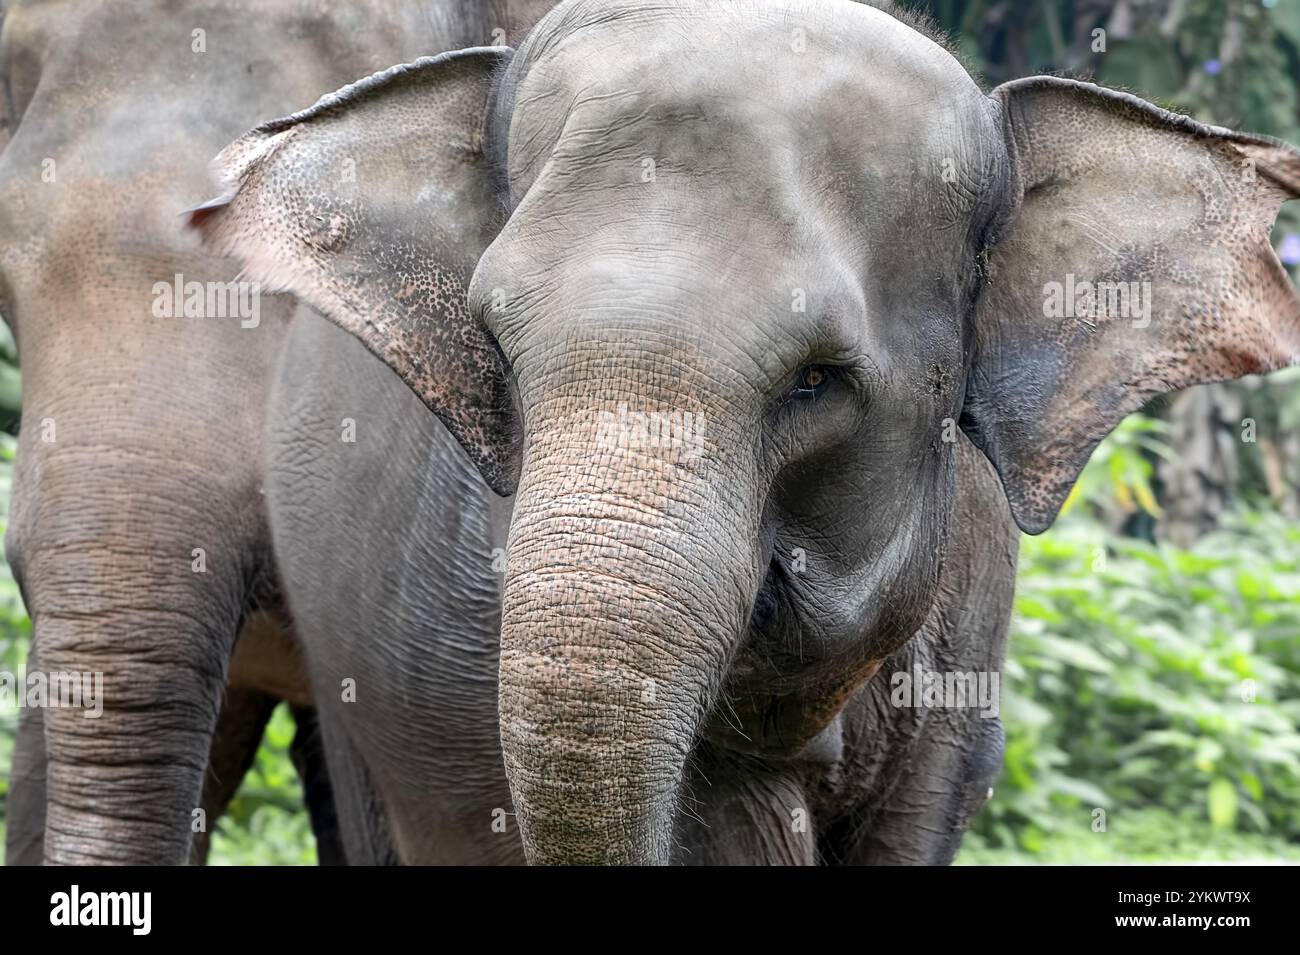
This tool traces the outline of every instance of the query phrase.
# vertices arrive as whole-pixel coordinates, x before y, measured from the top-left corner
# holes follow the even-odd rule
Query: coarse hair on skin
[[[858,4],[879,9],[925,36],[951,53],[955,53],[949,38],[938,26],[931,16],[926,12],[899,5],[889,0],[850,0]]]
[[[941,29],[935,20],[927,12],[898,4],[890,0],[849,0],[852,2],[878,9],[919,33],[953,56],[982,89],[988,93],[988,88],[980,71],[971,61],[966,52],[948,33]]]
[[[496,201],[494,225],[498,230],[504,226],[512,212],[509,195],[506,140],[507,128],[500,120],[499,101],[508,73],[517,53],[516,48],[510,48],[508,56],[502,58],[495,63],[492,71],[484,117],[484,127],[482,141],[482,152]]]

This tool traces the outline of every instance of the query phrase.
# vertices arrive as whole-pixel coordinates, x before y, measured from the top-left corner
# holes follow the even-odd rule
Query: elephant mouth
[[[728,674],[738,685],[766,687],[769,694],[781,694],[798,688],[810,667],[815,669],[818,661],[833,654],[834,644],[826,638],[825,620],[810,619],[801,609],[806,603],[801,597],[802,587],[798,574],[786,567],[787,558],[774,552],[770,556],[766,573],[752,604],[748,622]]]
[[[773,647],[779,644],[782,638],[793,636],[793,623],[797,612],[796,602],[790,598],[798,592],[799,582],[787,565],[791,558],[778,552],[774,540],[764,541],[767,563],[767,568],[752,604],[749,620],[741,645],[741,651],[751,645]]]
[[[718,701],[702,727],[702,738],[714,746],[735,752],[772,759],[804,758],[811,743],[825,732],[852,695],[880,670],[888,654],[863,654],[863,637],[856,627],[846,623],[842,640],[828,630],[826,619],[812,620],[801,609],[799,574],[786,565],[788,558],[773,552],[766,573],[752,606],[748,625],[729,668]]]
[[[783,584],[788,575],[775,555],[753,603],[748,625],[729,668],[718,699],[701,729],[701,738],[710,745],[730,752],[774,758],[796,757],[808,738],[808,731],[791,725],[790,714],[802,708],[800,687],[808,660],[801,660],[788,649],[798,644],[789,592]]]
[[[768,571],[753,604],[747,630],[747,638],[766,632],[776,624],[782,603],[779,591],[781,571],[778,564],[775,560],[770,563]]]

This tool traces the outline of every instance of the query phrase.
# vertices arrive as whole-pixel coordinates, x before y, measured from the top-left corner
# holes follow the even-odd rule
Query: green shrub
[[[1189,551],[1110,534],[1085,519],[1068,519],[1040,538],[1023,538],[1015,616],[1004,682],[1003,714],[1007,732],[1005,767],[1000,786],[975,823],[975,847],[1016,848],[1031,854],[1052,854],[1054,841],[1092,830],[1095,810],[1104,809],[1107,833],[1115,834],[1124,815],[1153,807],[1209,827],[1208,832],[1256,832],[1283,842],[1300,840],[1300,631],[1300,530],[1277,514],[1241,512]]]
[[[302,786],[288,754],[296,727],[285,705],[276,708],[255,761],[225,815],[219,820],[212,839],[210,858],[212,864],[243,865],[316,865],[316,849],[308,818],[303,806]]]

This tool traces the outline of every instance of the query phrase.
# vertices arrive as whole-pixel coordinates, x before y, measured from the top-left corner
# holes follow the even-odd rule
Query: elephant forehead
[[[813,5],[775,0],[753,4],[603,2],[596,8],[585,2],[563,4],[527,39],[514,64],[507,153],[513,200],[523,196],[549,164],[564,164],[567,177],[610,182],[643,182],[669,171],[730,183],[738,195],[760,197],[765,183],[816,180],[818,192],[843,193],[850,201],[919,176],[964,175],[969,182],[996,132],[983,96],[959,63],[932,41],[882,12],[843,0]]]

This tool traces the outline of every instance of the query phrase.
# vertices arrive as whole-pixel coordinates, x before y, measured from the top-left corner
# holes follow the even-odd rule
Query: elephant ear
[[[493,71],[512,54],[506,48],[477,48],[422,59],[384,71],[328,95],[303,112],[259,126],[223,150],[215,162],[227,194],[188,213],[190,223],[214,252],[236,255],[245,264],[244,275],[267,291],[289,291],[358,339],[389,366],[447,426],[498,494],[514,488],[518,432],[505,362],[492,339],[470,311],[466,295],[469,275],[496,231],[498,205],[483,142]]]
[[[1122,93],[1059,78],[1037,77],[1003,84],[991,96],[1001,118],[1011,166],[1009,208],[988,258],[987,280],[976,304],[972,363],[961,422],[998,471],[1018,525],[1029,534],[1050,526],[1094,447],[1127,415],[1155,395],[1189,386],[1271,371],[1300,360],[1300,300],[1270,245],[1270,231],[1283,201],[1300,196],[1300,154],[1283,143],[1203,125]]]

